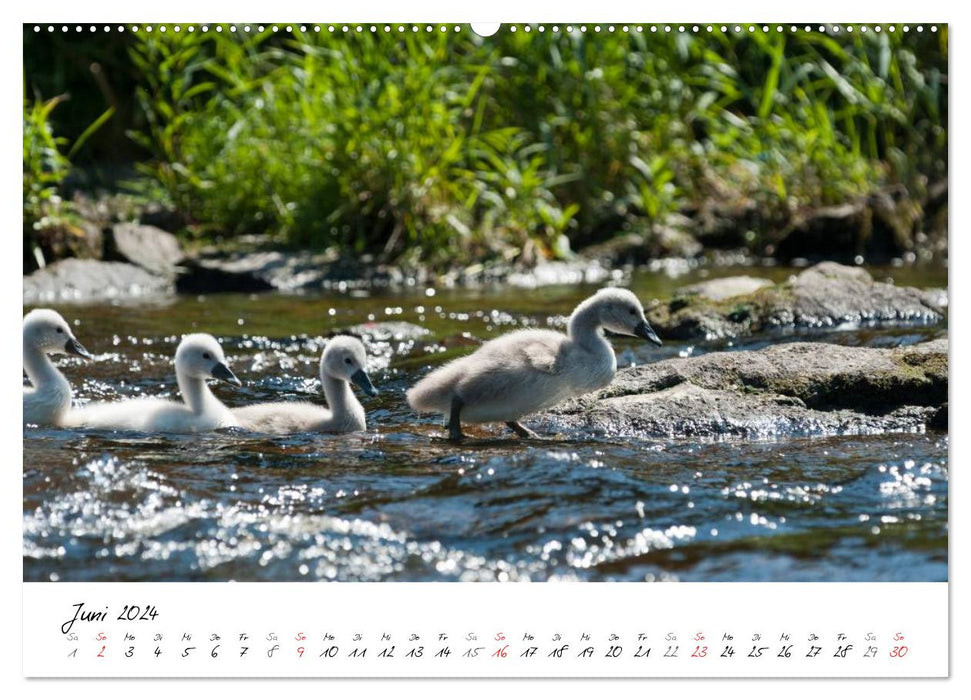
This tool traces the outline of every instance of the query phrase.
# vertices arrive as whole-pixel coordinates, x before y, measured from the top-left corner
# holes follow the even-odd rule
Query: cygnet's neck
[[[349,384],[346,380],[337,378],[323,372],[320,377],[325,397],[334,419],[343,420],[358,413],[363,412],[363,408],[351,389]]]
[[[598,307],[592,303],[586,302],[579,305],[574,311],[569,320],[568,327],[568,334],[571,340],[588,349],[592,349],[605,345],[609,346],[601,332],[602,326]]]
[[[36,390],[41,392],[52,389],[65,390],[70,400],[70,386],[67,380],[54,365],[45,352],[34,346],[24,342],[23,349],[23,366],[31,383]]]
[[[198,415],[204,413],[209,409],[222,406],[221,402],[214,396],[203,378],[188,376],[177,369],[177,381],[181,395],[186,405],[193,413]]]

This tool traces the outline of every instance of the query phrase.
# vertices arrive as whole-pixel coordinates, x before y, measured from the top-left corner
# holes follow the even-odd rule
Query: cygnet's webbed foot
[[[465,403],[457,396],[453,396],[451,404],[451,410],[448,424],[449,436],[449,440],[455,442],[461,441],[464,437],[461,431],[460,416],[461,410]]]
[[[539,439],[540,436],[535,432],[515,421],[507,421],[506,425],[516,433],[520,437],[524,438]]]

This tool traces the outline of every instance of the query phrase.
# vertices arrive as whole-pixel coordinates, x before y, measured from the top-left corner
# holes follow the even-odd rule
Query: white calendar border
[[[325,9],[327,18],[338,22],[365,19],[440,21],[533,21],[546,18],[562,21],[595,21],[640,18],[650,21],[818,21],[950,21],[959,38],[949,48],[953,65],[950,101],[954,125],[968,120],[968,93],[953,90],[969,72],[968,50],[962,45],[963,18],[948,3],[932,0],[917,3],[892,0],[881,3],[879,17],[844,2],[822,0],[807,7],[766,2],[728,5],[710,0],[647,7],[631,1],[599,0],[595,3],[560,2],[528,5],[520,0],[498,0],[477,6],[443,1],[402,3],[389,0],[368,0]],[[16,142],[10,137],[21,129],[13,102],[20,99],[21,74],[11,68],[20,63],[20,23],[27,21],[124,21],[133,19],[206,21],[245,14],[267,15],[265,8],[245,8],[224,0],[204,6],[197,2],[171,0],[156,8],[111,8],[58,0],[32,6],[19,5],[4,9],[6,41],[0,45],[4,65],[2,98],[8,103],[0,113],[5,138],[0,140],[3,208],[7,234],[15,230],[21,214],[13,187],[21,176],[14,168]],[[773,681],[731,682],[731,692],[747,690],[763,695],[785,693],[786,698],[816,696],[821,692],[879,693],[882,698],[911,697],[926,686],[937,695],[950,696],[956,684],[885,681],[823,681],[813,684]],[[8,523],[2,529],[4,558],[9,572],[3,590],[8,600],[18,601],[21,584],[21,473],[22,438],[10,421],[2,428],[4,444],[14,454],[5,490],[10,502],[3,511]],[[87,682],[79,685],[61,682],[27,683],[21,679],[17,689],[34,697],[103,693],[138,693],[140,697],[168,697],[174,689],[170,684],[144,684],[137,681]],[[536,693],[541,686],[527,681],[472,684],[457,681],[420,684],[440,692],[471,698],[491,696],[517,688]],[[952,276],[949,281],[951,292],[951,347],[964,348],[966,335],[960,301],[969,297],[962,277]],[[630,681],[595,685],[622,696],[641,691],[684,693],[686,681],[652,681],[649,687]],[[318,3],[282,1],[272,4],[273,20],[314,18],[325,13]],[[269,692],[272,684],[241,680],[219,681],[219,692],[231,691],[242,697]],[[955,128],[949,135],[953,142],[951,163],[959,183],[965,182],[963,162],[970,153],[962,134]],[[960,632],[951,632],[952,677],[968,677],[963,660],[970,649]],[[570,690],[587,696],[595,686],[591,681],[545,681],[542,686],[570,696]],[[17,297],[19,287],[13,254],[2,263],[10,268],[0,279],[7,300]],[[3,643],[5,670],[17,672],[9,660],[19,658],[20,639],[15,630],[7,630]],[[950,543],[954,551],[966,524],[961,508],[952,511]],[[956,267],[969,260],[962,236],[952,236],[950,256]],[[950,210],[952,231],[959,231],[966,220],[964,202],[958,197]],[[14,416],[19,409],[13,403],[15,373],[8,371],[3,395],[11,398],[3,415]],[[952,364],[950,381],[956,395],[968,386],[962,366]],[[176,687],[210,693],[217,690],[212,681],[180,681]],[[966,570],[960,557],[951,559],[950,580],[956,585],[965,579]],[[723,692],[727,687],[712,681],[689,682],[694,692]],[[361,693],[362,683],[331,681],[326,688]],[[280,687],[295,693],[321,687],[308,685],[314,681],[293,681]],[[965,610],[961,595],[951,595],[952,620],[956,621]],[[365,685],[387,695],[398,686],[393,682],[377,681]],[[950,499],[955,503],[963,480],[952,471]],[[12,303],[6,304],[4,320],[11,325],[20,321]],[[18,361],[12,347],[0,347],[6,366]],[[955,426],[964,414],[958,405],[949,408]],[[958,449],[952,438],[952,465]],[[444,584],[456,586],[475,586],[480,584]]]

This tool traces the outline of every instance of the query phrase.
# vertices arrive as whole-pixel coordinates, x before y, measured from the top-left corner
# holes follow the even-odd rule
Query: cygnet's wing
[[[559,342],[553,343],[544,340],[540,341],[534,340],[523,345],[521,352],[526,361],[535,369],[542,372],[550,374],[556,374],[559,370]]]
[[[546,330],[522,330],[503,335],[487,342],[471,354],[457,359],[432,372],[407,392],[408,403],[417,411],[436,411],[448,415],[453,396],[460,396],[467,404],[500,401],[512,394],[532,391],[539,384],[544,384],[561,370],[560,350],[567,338],[562,334]]]
[[[294,401],[256,404],[232,409],[232,413],[242,427],[248,430],[270,434],[282,434],[325,430],[327,424],[331,419],[331,412],[327,409],[308,402]]]
[[[70,386],[65,382],[50,382],[39,387],[23,386],[23,424],[45,425],[50,424],[61,424],[64,415],[70,407],[71,397]]]
[[[464,403],[462,410],[463,419],[475,422],[516,420],[522,416],[557,403],[570,394],[572,382],[563,372],[563,359],[566,337],[553,331],[521,331],[503,336],[487,343],[463,363],[466,371],[457,383],[455,391]]]
[[[528,368],[548,374],[556,374],[560,369],[560,351],[567,337],[554,331],[542,330],[524,330],[503,335],[484,344],[469,360],[480,354],[484,366],[515,368]]]
[[[114,430],[145,430],[158,429],[155,424],[159,422],[171,422],[171,419],[188,411],[182,404],[168,400],[153,398],[141,398],[111,402],[94,402],[69,412],[64,422],[65,426],[94,428]]]

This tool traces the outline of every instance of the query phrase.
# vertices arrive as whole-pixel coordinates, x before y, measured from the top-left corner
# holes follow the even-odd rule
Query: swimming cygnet
[[[78,341],[61,315],[51,309],[34,309],[23,318],[23,366],[32,386],[23,388],[23,423],[39,425],[59,425],[70,408],[72,395],[70,384],[49,358],[49,354],[69,354],[91,359],[91,355]]]
[[[567,335],[551,330],[524,330],[512,332],[487,342],[470,355],[455,360],[431,373],[407,392],[407,400],[415,411],[438,412],[448,417],[449,438],[456,441],[462,438],[460,422],[504,422],[521,437],[537,437],[518,422],[522,416],[551,407],[566,399],[599,389],[611,383],[616,371],[616,359],[612,348],[603,335],[602,329],[643,338],[659,346],[661,342],[646,319],[641,304],[633,293],[625,289],[610,288],[601,290],[578,305],[570,317]]]
[[[241,383],[229,368],[221,347],[215,338],[207,334],[192,334],[184,337],[177,349],[175,357],[175,368],[178,386],[184,402],[155,398],[142,398],[109,402],[93,403],[71,412],[67,418],[67,424],[80,427],[151,432],[192,433],[237,426],[238,422],[230,411],[209,389],[205,381],[211,377],[240,386]]]
[[[363,344],[355,338],[347,336],[337,336],[329,340],[323,351],[320,362],[320,379],[329,409],[304,401],[262,403],[234,409],[234,414],[242,427],[259,432],[277,434],[304,432],[340,433],[360,431],[366,428],[364,409],[350,388],[348,381],[354,383],[370,396],[378,394],[366,371],[366,352]]]

